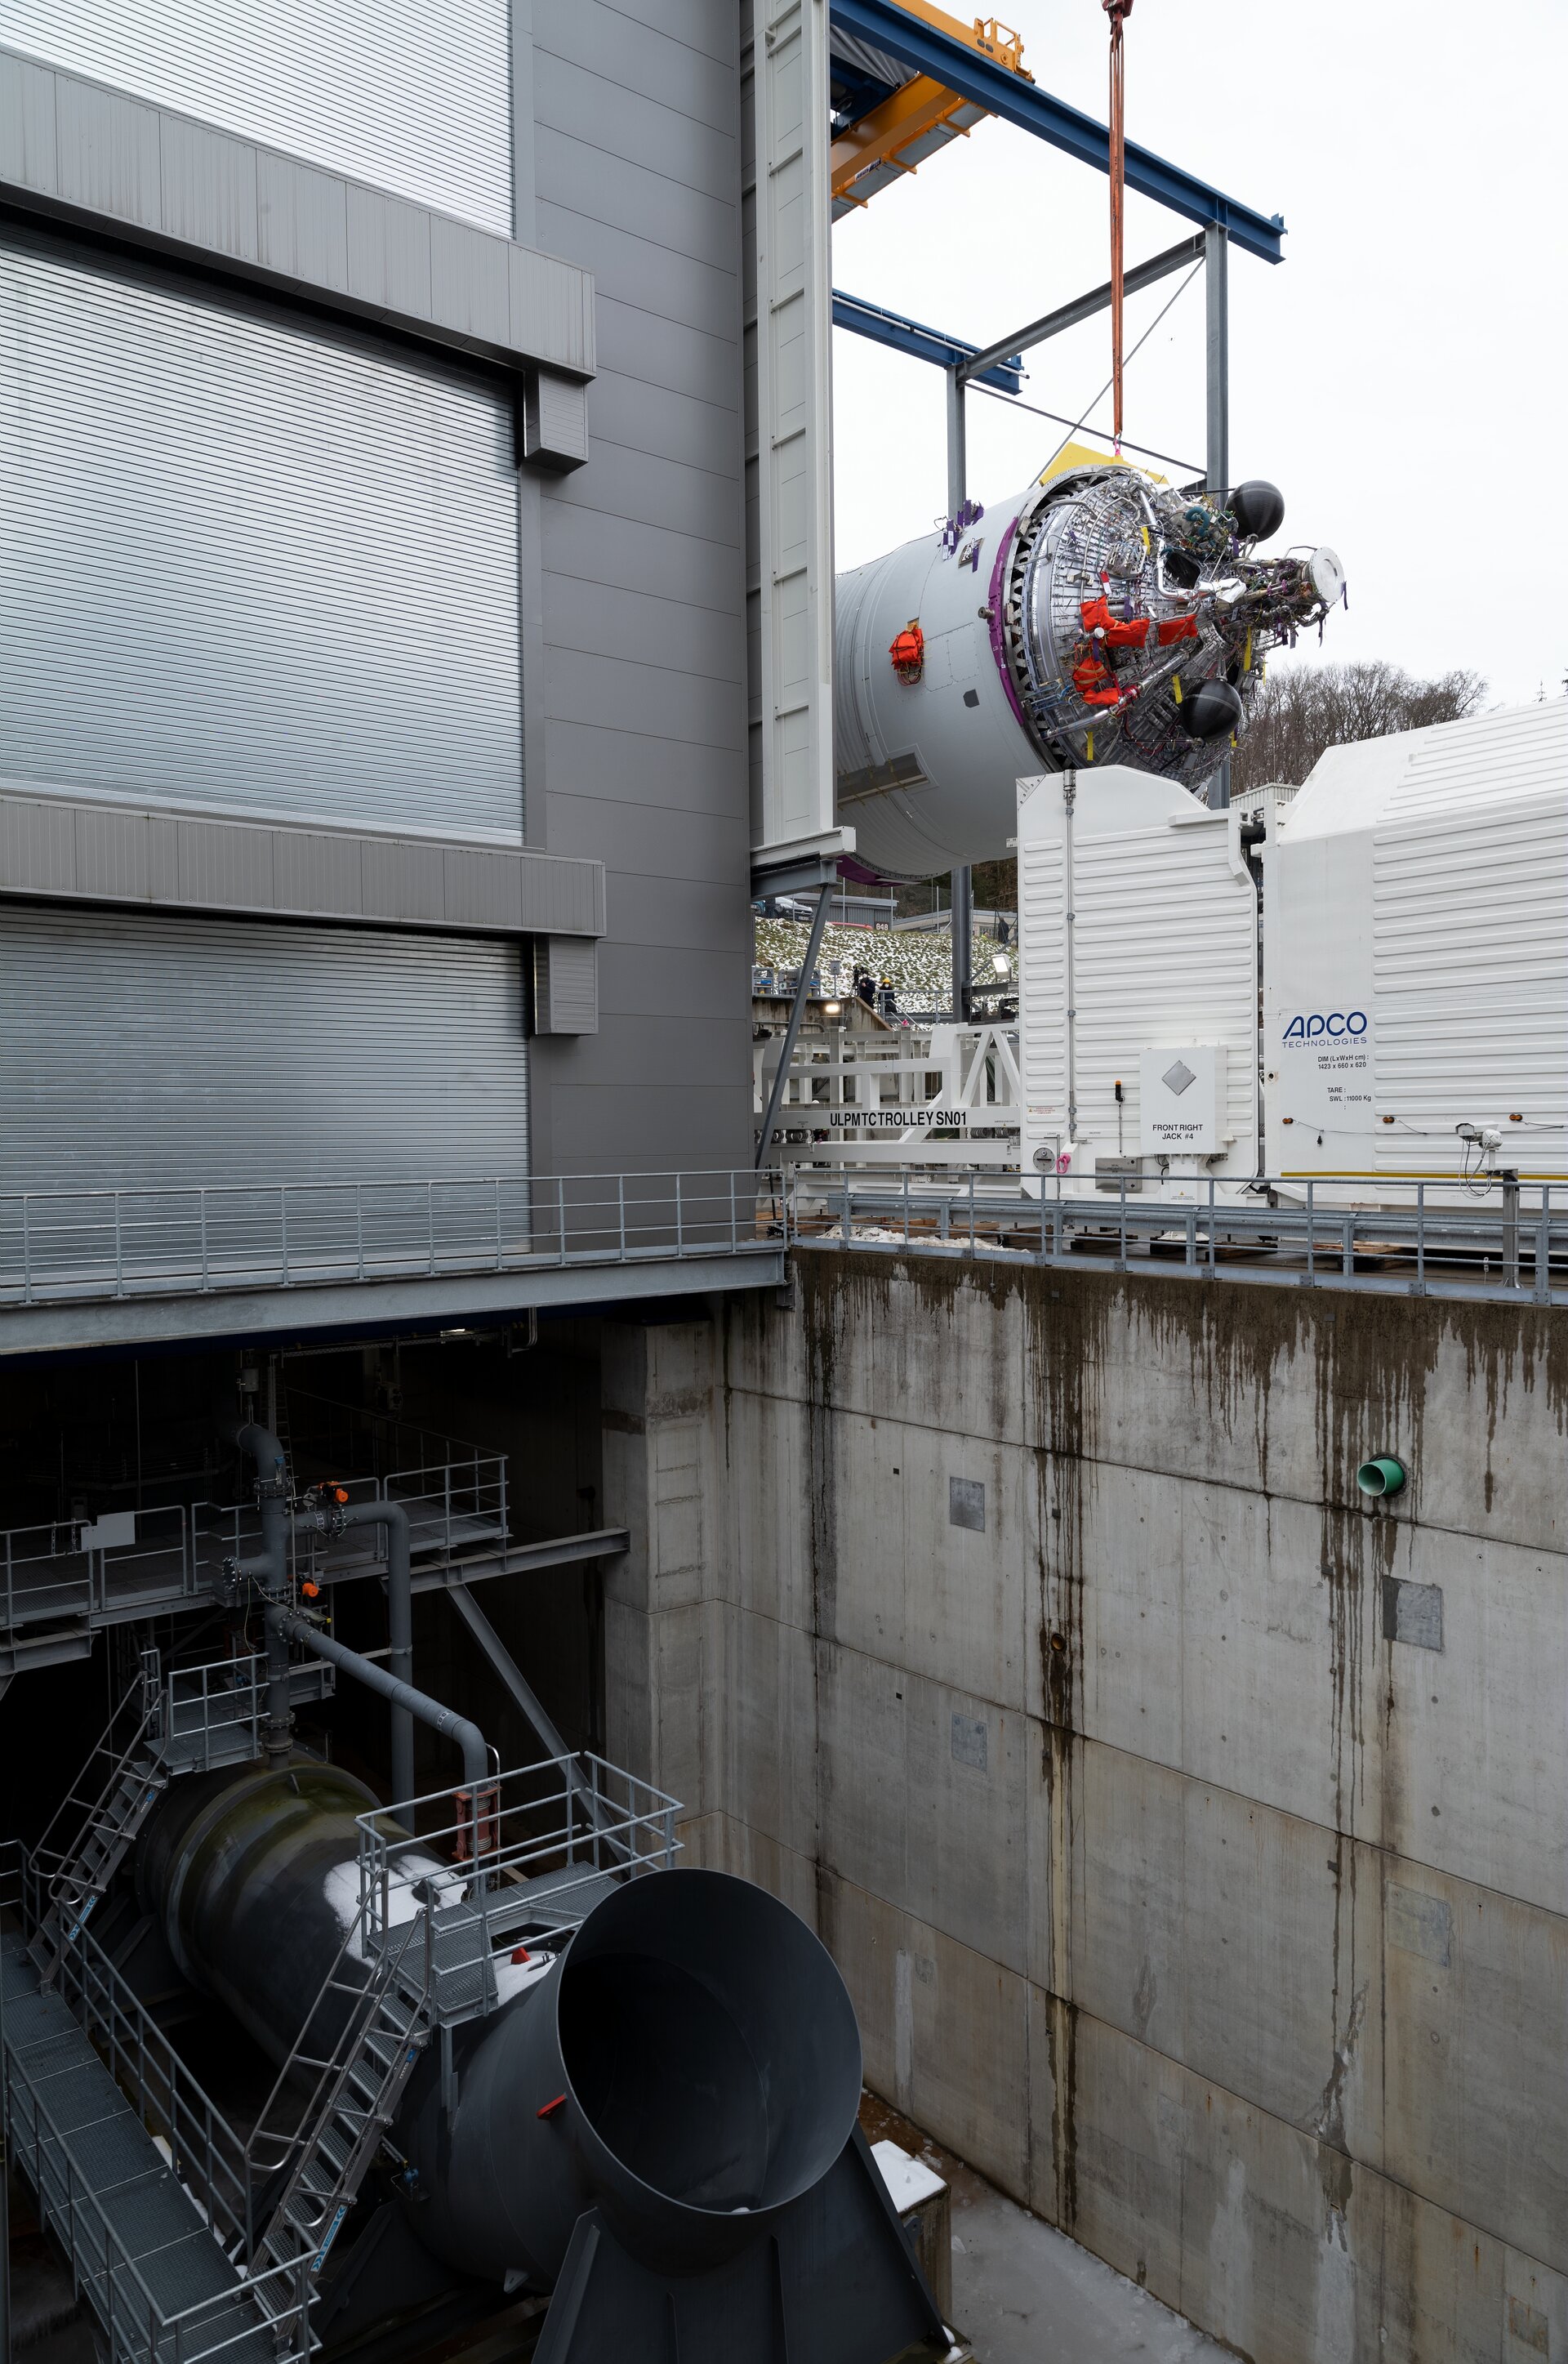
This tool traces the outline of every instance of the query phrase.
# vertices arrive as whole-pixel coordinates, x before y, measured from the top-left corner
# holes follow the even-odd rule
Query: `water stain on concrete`
[[[1402,1773],[1392,1647],[1382,1636],[1381,1596],[1440,1474],[1451,1493],[1450,1467],[1429,1460],[1468,1418],[1485,1444],[1466,1464],[1475,1485],[1456,1513],[1481,1535],[1507,1501],[1510,1421],[1532,1397],[1531,1451],[1538,1454],[1543,1407],[1558,1438],[1568,1433],[1568,1325],[1541,1309],[1277,1288],[962,1260],[813,1250],[797,1256],[806,1352],[811,1585],[818,1687],[826,1680],[837,1606],[839,1498],[835,1431],[852,1344],[854,1386],[874,1358],[877,1399],[895,1411],[905,1388],[931,1391],[915,1359],[995,1315],[997,1346],[970,1380],[942,1383],[964,1434],[1018,1433],[1007,1374],[1018,1366],[1006,1325],[1022,1321],[1023,1434],[1034,1466],[1038,1551],[1035,1609],[1052,1889],[1051,1950],[1040,2015],[1051,2080],[1051,2165],[1056,2221],[1070,2231],[1079,2223],[1081,2174],[1092,2201],[1097,2190],[1093,2110],[1084,2153],[1078,2130],[1078,2011],[1072,1999],[1073,1929],[1082,1913],[1081,1765],[1087,1711],[1085,1496],[1096,1462],[1200,1475],[1262,1496],[1273,1549],[1273,1497],[1317,1508],[1332,1831],[1325,1834],[1334,1884],[1328,1994],[1321,2089],[1297,2131],[1312,2158],[1322,2213],[1309,2234],[1298,2210],[1279,2229],[1320,2246],[1317,2314],[1323,2336],[1354,2320],[1357,2283],[1382,2279],[1384,2305],[1399,2309],[1398,2274],[1374,2256],[1352,2257],[1351,2223],[1379,2178],[1357,2187],[1358,2080],[1381,2013],[1379,1898],[1357,1888],[1399,1825]],[[1246,2338],[1268,2310],[1250,2284],[1250,2236],[1266,2205],[1243,2177],[1215,2215],[1229,2330]],[[1396,1503],[1370,1511],[1354,1486],[1359,1461],[1388,1450],[1406,1463],[1410,1481]],[[1151,1443],[1107,1425],[1137,1417],[1137,1389],[1105,1385],[1110,1356],[1146,1377]],[[1145,2036],[1158,2002],[1151,1966],[1140,1964],[1132,2013]],[[833,1872],[817,1861],[822,1935],[834,1942]],[[1181,2243],[1201,2242],[1201,2210],[1186,2220]]]

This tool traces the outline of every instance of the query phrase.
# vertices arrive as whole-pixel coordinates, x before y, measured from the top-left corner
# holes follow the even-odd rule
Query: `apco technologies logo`
[[[1297,1045],[1324,1041],[1359,1040],[1367,1032],[1368,1020],[1364,1011],[1353,1010],[1324,1013],[1297,1014],[1288,1020],[1283,1038],[1284,1043]]]

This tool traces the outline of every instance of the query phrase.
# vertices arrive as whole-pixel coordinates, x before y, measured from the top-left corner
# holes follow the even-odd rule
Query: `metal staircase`
[[[63,2248],[74,2284],[96,2316],[105,2364],[309,2364],[309,2269],[278,2269],[263,2283],[239,2268],[250,2204],[242,2147],[85,1929],[79,1926],[54,1987],[42,1986],[21,1929],[0,1930],[5,2036],[0,2085],[16,2167],[31,2185],[40,2222]],[[45,1901],[23,1848],[7,1842],[4,1901],[25,1926]]]
[[[397,2109],[401,2094],[431,2032],[429,1948],[423,1941],[423,1914],[406,1923],[363,1981],[343,1975],[362,1950],[363,1912],[355,1921],[273,2090],[250,2146],[253,2163],[275,2137],[264,2132],[280,2098],[303,2070],[316,2070],[318,2079],[299,2133],[288,2140],[280,2166],[285,2180],[258,2246],[251,2272],[274,2278],[260,2286],[287,2299],[288,2279],[276,2269],[304,2265],[312,2280],[318,2275]],[[341,2029],[321,2056],[309,2050],[347,1999]],[[418,1968],[410,1974],[404,1967],[411,1955]]]
[[[85,1814],[49,1884],[49,1904],[28,1950],[46,1988],[56,1979],[62,1957],[106,1891],[169,1779],[158,1748],[162,1709],[159,1653],[142,1651],[139,1675],[89,1756],[77,1784],[62,1802],[38,1852],[48,1861],[50,1835],[78,1809]],[[101,1790],[88,1799],[95,1767],[106,1759],[112,1768]]]

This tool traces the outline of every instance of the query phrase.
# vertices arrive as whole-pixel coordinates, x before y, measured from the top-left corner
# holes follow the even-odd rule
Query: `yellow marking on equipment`
[[[1162,485],[1170,481],[1156,472],[1140,468],[1136,462],[1092,448],[1070,439],[1034,481],[1041,486],[1071,470],[1084,466],[1125,468],[1143,474],[1152,483]]]
[[[854,196],[852,184],[865,171],[887,163],[912,175],[917,167],[901,162],[902,151],[949,124],[959,112],[969,109],[973,122],[985,119],[987,111],[929,76],[917,75],[838,137],[830,149],[830,187],[832,199],[864,206],[870,199]],[[976,18],[966,24],[925,0],[899,0],[905,13],[1009,70],[1021,80],[1032,84],[1034,78],[1024,67],[1022,37],[995,18]],[[951,136],[967,136],[973,123],[952,125]]]

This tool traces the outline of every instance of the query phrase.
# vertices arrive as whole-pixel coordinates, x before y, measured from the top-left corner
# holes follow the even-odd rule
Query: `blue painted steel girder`
[[[974,359],[981,349],[884,308],[835,289],[832,293],[832,324],[947,370]],[[1003,358],[971,381],[1012,395],[1020,393],[1022,379],[1022,361],[1021,356]]]
[[[1002,118],[1106,173],[1109,171],[1109,136],[1107,128],[944,33],[906,14],[894,0],[830,0],[833,21]],[[1126,148],[1126,185],[1194,221],[1224,228],[1233,244],[1272,263],[1282,262],[1283,217],[1263,216],[1130,141]]]

